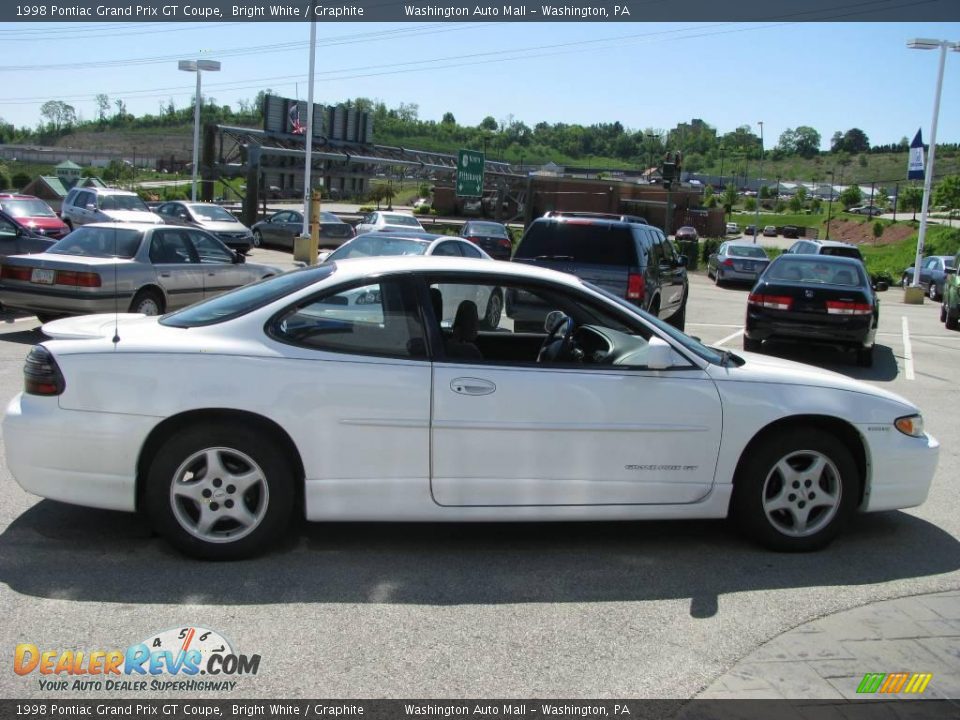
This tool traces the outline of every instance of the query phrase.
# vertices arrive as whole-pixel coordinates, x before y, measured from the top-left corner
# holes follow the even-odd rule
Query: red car
[[[35,196],[10,193],[0,193],[0,208],[10,216],[14,218],[17,223],[39,234],[56,239],[62,238],[70,232],[69,227],[62,221],[48,204]]]

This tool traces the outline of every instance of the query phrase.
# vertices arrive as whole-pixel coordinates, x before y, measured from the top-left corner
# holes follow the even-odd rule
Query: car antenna
[[[114,240],[114,262],[113,266],[114,272],[114,293],[115,317],[114,322],[115,326],[112,340],[115,349],[120,340],[119,333],[119,296],[118,273],[118,262],[119,258],[118,247],[118,232],[115,227],[113,230]]]

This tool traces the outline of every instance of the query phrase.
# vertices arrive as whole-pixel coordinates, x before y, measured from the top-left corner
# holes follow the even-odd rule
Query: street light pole
[[[934,172],[937,127],[946,54],[948,48],[954,51],[960,51],[960,43],[945,40],[913,39],[907,43],[908,48],[927,50],[940,48],[937,80],[931,128],[929,161],[926,170],[919,231],[914,267],[913,287],[917,287],[919,283],[919,272],[925,241],[929,203]]]
[[[826,226],[826,240],[830,240],[830,224],[831,220],[834,185],[835,174],[832,170],[828,172],[831,178],[830,195],[828,207],[828,216]]]
[[[178,62],[178,70],[196,73],[193,150],[192,185],[191,197],[193,202],[197,201],[198,172],[199,158],[200,105],[201,101],[201,79],[202,71],[219,71],[222,65],[219,61],[196,59],[198,60],[182,60]]]
[[[763,156],[764,151],[763,130],[763,121],[758,121],[760,129],[760,157],[758,175],[757,174],[758,185],[755,221],[753,237],[753,243],[757,244],[757,237],[759,230],[760,204],[760,196]]]
[[[306,132],[305,145],[304,188],[303,192],[304,204],[302,235],[306,236],[310,235],[310,229],[312,206],[312,195],[311,188],[313,124],[314,120],[313,114],[316,32],[316,20],[311,20],[310,36],[309,67]]]

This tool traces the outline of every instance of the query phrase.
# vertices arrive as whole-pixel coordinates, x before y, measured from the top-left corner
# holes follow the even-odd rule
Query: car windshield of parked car
[[[138,211],[149,212],[149,209],[140,197],[135,195],[102,195],[99,200],[99,206],[101,210],[115,210]]]
[[[628,301],[600,287],[584,281],[585,286],[603,295],[632,314],[641,314],[650,323],[694,354],[713,364],[724,365],[724,355],[696,340],[656,317],[649,314]]]
[[[48,252],[57,254],[107,258],[114,257],[129,259],[135,256],[142,240],[142,231],[137,229],[85,226],[75,230],[49,248]]]
[[[359,257],[413,255],[423,255],[428,247],[428,243],[418,240],[376,235],[364,235],[342,246],[327,257],[327,262]]]
[[[765,259],[768,257],[762,248],[755,246],[728,246],[727,255],[742,257],[757,258]]]
[[[0,201],[0,207],[4,211],[15,217],[57,217],[54,212],[44,201],[37,199],[12,199]]]
[[[184,309],[164,316],[159,322],[164,325],[175,327],[186,328],[210,325],[242,316],[330,276],[336,269],[333,263],[296,270],[248,285],[190,306]]]
[[[855,287],[864,285],[865,281],[859,268],[855,265],[846,263],[825,261],[814,256],[782,256],[780,260],[772,264],[764,278],[770,281],[779,281],[830,284]]]
[[[408,226],[417,228],[421,227],[419,222],[415,217],[399,214],[383,214],[385,224],[400,226]]]
[[[489,237],[509,238],[506,229],[503,225],[497,223],[475,222],[469,223],[468,231],[470,234],[483,235]]]
[[[211,221],[239,223],[239,221],[230,213],[222,207],[215,205],[204,205],[199,204],[190,206],[192,213],[198,218]]]

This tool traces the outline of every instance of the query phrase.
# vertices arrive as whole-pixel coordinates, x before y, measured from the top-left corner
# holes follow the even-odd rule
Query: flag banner
[[[920,129],[919,128],[910,146],[908,165],[908,173],[907,178],[911,180],[924,178],[924,148]]]
[[[288,114],[290,125],[290,132],[293,134],[305,134],[306,129],[300,119],[299,102],[294,102],[290,107]]]

